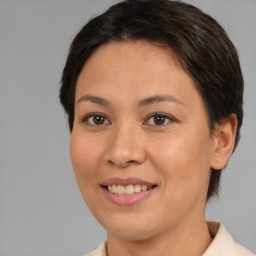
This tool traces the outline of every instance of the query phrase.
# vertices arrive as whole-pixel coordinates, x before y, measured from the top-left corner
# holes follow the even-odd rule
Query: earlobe
[[[226,165],[229,158],[233,151],[235,140],[237,128],[237,117],[236,115],[232,113],[229,117],[225,119],[222,123],[217,126],[215,132],[214,136],[215,144],[213,155],[212,154],[211,168],[217,170],[223,169]]]

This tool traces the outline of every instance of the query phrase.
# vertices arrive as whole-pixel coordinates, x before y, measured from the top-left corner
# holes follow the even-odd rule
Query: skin
[[[211,168],[219,169],[224,167],[233,149],[236,126],[236,118],[233,114],[221,125],[217,126],[214,133],[210,132],[207,121],[207,113],[201,97],[195,87],[193,79],[182,69],[171,52],[144,41],[111,42],[98,48],[87,61],[78,78],[75,99],[75,119],[70,143],[71,157],[77,180],[81,193],[90,210],[107,231],[107,243],[109,256],[124,255],[172,255],[201,255],[212,241],[205,219],[206,198]],[[114,177],[122,178],[135,177],[156,184],[156,189],[147,198],[136,204],[128,206],[117,206],[107,199],[101,186],[103,181]],[[164,124],[156,125],[152,116],[156,112],[161,112],[164,120]],[[98,125],[93,122],[93,118],[85,118],[91,113],[102,116],[103,123]],[[170,97],[155,101],[144,100],[158,95]]]

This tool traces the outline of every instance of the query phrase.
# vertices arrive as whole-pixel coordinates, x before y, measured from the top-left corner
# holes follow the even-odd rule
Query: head
[[[158,0],[148,0],[144,1],[123,1],[111,7],[105,12],[89,21],[81,30],[74,39],[71,45],[65,68],[64,69],[61,83],[60,98],[62,104],[68,116],[69,128],[72,133],[74,118],[75,95],[77,80],[82,69],[88,59],[99,47],[111,42],[123,42],[143,40],[162,48],[171,52],[184,71],[193,79],[195,86],[203,101],[206,109],[209,128],[211,133],[213,133],[217,125],[225,121],[232,113],[236,115],[237,119],[237,128],[235,140],[235,149],[239,139],[239,133],[242,122],[243,114],[242,108],[243,96],[243,79],[236,49],[221,26],[211,17],[193,6],[178,1]],[[221,173],[221,169],[218,170],[212,169],[207,196],[207,200],[213,196],[218,194]]]

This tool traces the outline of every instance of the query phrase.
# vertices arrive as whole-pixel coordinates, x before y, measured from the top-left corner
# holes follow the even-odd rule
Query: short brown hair
[[[208,113],[208,120],[210,131],[213,131],[216,124],[220,123],[232,113],[236,114],[238,121],[237,132],[235,142],[235,148],[238,142],[243,116],[243,78],[236,49],[224,30],[217,22],[217,21],[194,6],[179,1],[159,0],[127,0],[114,5],[102,14],[90,20],[75,37],[71,45],[65,67],[63,71],[60,92],[60,100],[68,116],[69,127],[72,132],[74,117],[74,105],[75,91],[77,79],[84,65],[88,58],[98,47],[111,41],[144,40],[161,45],[174,53],[182,67],[193,79],[197,89],[201,95]],[[208,189],[207,200],[211,197],[218,194],[220,180],[221,170],[212,170]]]

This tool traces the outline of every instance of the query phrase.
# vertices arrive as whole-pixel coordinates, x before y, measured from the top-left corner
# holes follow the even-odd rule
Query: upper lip
[[[143,180],[142,180],[138,178],[133,177],[123,178],[113,177],[115,178],[112,178],[105,180],[101,183],[102,186],[115,185],[121,185],[125,186],[130,185],[145,185],[149,187],[151,186],[155,186],[156,184]]]

